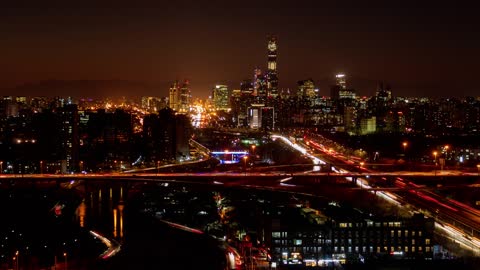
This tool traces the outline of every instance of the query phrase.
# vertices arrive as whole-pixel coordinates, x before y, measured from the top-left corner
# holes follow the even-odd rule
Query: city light
[[[167,265],[178,251],[192,269],[210,269],[194,256],[213,255],[222,269],[273,269],[292,266],[342,268],[342,264],[378,268],[376,264],[418,264],[419,269],[445,262],[454,269],[470,257],[480,257],[480,197],[477,193],[480,175],[480,100],[474,86],[477,78],[463,72],[477,67],[474,44],[478,44],[476,8],[449,6],[448,13],[431,4],[428,11],[438,15],[428,25],[433,35],[412,29],[426,30],[417,24],[425,20],[419,6],[357,9],[348,5],[321,12],[320,3],[307,8],[294,1],[286,8],[271,4],[266,11],[253,4],[236,13],[232,5],[168,7],[168,12],[147,14],[134,6],[127,13],[112,7],[100,15],[92,8],[66,10],[51,8],[7,10],[3,62],[5,79],[0,82],[0,210],[2,214],[0,269],[75,269],[87,262],[104,264],[122,249],[122,258],[138,258],[132,261],[140,270],[145,262],[158,262],[164,269],[181,269],[182,260],[173,260],[179,267]],[[347,44],[355,44],[359,34],[354,31],[336,31],[317,37],[324,21],[362,26],[363,45],[346,56],[339,52]],[[411,33],[408,53],[394,42],[373,42],[392,39],[390,31],[376,31],[377,24],[393,11],[395,15],[395,34]],[[429,65],[429,77],[422,73],[424,52],[435,52],[439,38],[456,42],[442,42],[442,54],[427,55],[436,65]],[[293,39],[298,29],[307,34],[299,43]],[[82,233],[87,228],[100,227],[107,235],[96,232]],[[280,33],[262,34],[266,28],[281,29]],[[95,38],[84,38],[94,29]],[[181,23],[165,24],[181,17]],[[29,46],[46,50],[23,50]],[[124,27],[126,22],[135,22],[133,27]],[[74,31],[76,38],[65,42]],[[464,28],[464,21],[476,23]]]

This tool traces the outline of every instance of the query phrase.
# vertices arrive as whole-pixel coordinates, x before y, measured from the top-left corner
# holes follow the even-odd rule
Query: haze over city
[[[467,4],[426,2],[318,1],[179,1],[136,3],[119,0],[108,3],[46,3],[0,6],[0,195],[0,269],[108,270],[113,269],[305,270],[336,269],[479,269],[480,252],[480,98],[477,79],[480,43],[478,10]]]
[[[190,79],[193,96],[204,98],[211,94],[212,87],[217,83],[228,84],[230,89],[237,89],[243,79],[252,79],[254,67],[266,68],[266,36],[274,33],[278,38],[278,77],[279,89],[296,89],[297,81],[311,77],[320,90],[320,95],[329,95],[330,86],[334,84],[334,74],[342,72],[348,74],[348,84],[361,95],[374,95],[378,81],[388,82],[396,96],[422,96],[439,97],[475,95],[478,91],[476,84],[479,38],[479,24],[474,9],[467,4],[412,3],[346,3],[320,4],[313,1],[297,2],[226,3],[209,1],[204,3],[165,3],[155,6],[132,7],[119,1],[114,7],[72,7],[68,3],[49,7],[5,7],[0,9],[0,22],[2,61],[0,80],[0,95],[20,94],[30,96],[69,95],[77,97],[119,95],[167,95],[170,84],[175,80]]]

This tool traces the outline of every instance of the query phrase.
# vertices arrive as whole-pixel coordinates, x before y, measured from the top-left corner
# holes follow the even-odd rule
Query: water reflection
[[[96,181],[72,181],[68,182],[44,181],[38,183],[32,180],[12,183],[0,182],[0,212],[5,213],[0,224],[0,269],[65,269],[68,262],[68,269],[143,269],[150,268],[148,264],[167,269],[185,269],[198,268],[208,265],[207,269],[224,269],[222,254],[217,248],[218,243],[205,234],[196,235],[177,229],[159,222],[158,218],[166,218],[186,224],[190,223],[200,225],[208,216],[205,211],[216,214],[215,209],[208,211],[210,197],[209,193],[192,191],[182,186],[177,187],[152,183],[146,184],[104,180]],[[56,211],[56,205],[61,205],[61,211]],[[139,266],[139,260],[146,264]],[[19,257],[15,255],[18,250]]]
[[[98,257],[107,247],[96,238],[89,234],[89,230],[95,227],[97,223],[94,218],[92,209],[100,204],[101,200],[94,204],[95,198],[80,185],[71,183],[60,183],[55,181],[38,183],[32,180],[2,181],[0,183],[0,211],[4,214],[0,224],[0,269],[49,269],[53,268],[60,269],[66,269],[66,257],[68,256],[68,269],[93,269],[89,267],[96,262]]]
[[[85,199],[84,198],[77,208],[76,212],[77,218],[78,216],[79,225],[81,228],[85,227],[85,220],[87,209],[87,207],[85,203]]]
[[[123,238],[125,232],[124,223],[124,214],[125,204],[123,200],[124,186],[123,188],[124,183],[106,183],[99,182],[95,183],[83,183],[85,192],[84,194],[80,193],[83,198],[83,202],[79,205],[79,209],[85,205],[84,200],[90,200],[90,209],[84,207],[83,218],[79,215],[78,218],[80,227],[85,227],[87,222],[90,223],[87,227],[91,228],[95,226],[95,229],[100,230],[103,234],[119,240]],[[86,220],[88,216],[88,222]]]

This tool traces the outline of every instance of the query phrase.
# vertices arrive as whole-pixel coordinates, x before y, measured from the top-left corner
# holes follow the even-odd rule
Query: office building
[[[267,89],[267,96],[276,98],[278,95],[278,85],[277,62],[277,48],[278,50],[277,42],[277,38],[274,36],[270,36],[268,39],[267,49],[268,49],[267,73],[266,75]]]
[[[178,81],[174,81],[169,90],[169,108],[175,111],[178,111],[180,107],[180,87]]]
[[[307,80],[302,80],[297,82],[298,88],[297,92],[297,96],[300,98],[305,98],[313,100],[317,97],[318,89],[315,89],[314,81],[311,79],[305,79]]]
[[[228,111],[230,110],[229,94],[228,87],[225,85],[216,85],[213,89],[212,97],[214,106],[217,111],[219,110]]]
[[[185,80],[180,89],[179,98],[179,108],[177,112],[182,113],[184,114],[190,112],[191,98],[190,84],[188,80]]]

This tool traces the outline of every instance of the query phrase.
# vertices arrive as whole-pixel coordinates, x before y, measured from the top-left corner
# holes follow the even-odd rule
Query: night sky
[[[70,95],[75,96],[125,94],[119,85],[126,85],[125,90],[134,85],[136,90],[126,94],[167,96],[169,81],[190,79],[193,96],[204,98],[210,94],[210,90],[215,83],[227,83],[231,89],[239,88],[240,81],[251,77],[256,66],[266,69],[266,35],[273,34],[278,35],[278,64],[280,88],[295,88],[298,80],[313,78],[319,87],[321,95],[329,95],[329,86],[335,73],[342,72],[348,74],[348,84],[362,95],[373,95],[378,81],[382,80],[391,84],[394,95],[429,96],[433,97],[479,95],[478,77],[480,54],[480,20],[476,18],[478,10],[471,5],[452,1],[446,6],[433,2],[421,4],[405,1],[385,1],[370,5],[365,1],[339,2],[328,5],[315,3],[327,1],[249,1],[241,4],[236,1],[197,1],[190,3],[171,1],[153,6],[132,7],[133,1],[124,5],[119,1],[112,7],[70,7],[57,5],[53,7],[0,7],[0,95]],[[86,85],[110,85],[103,90],[101,86],[91,90],[79,91]]]

